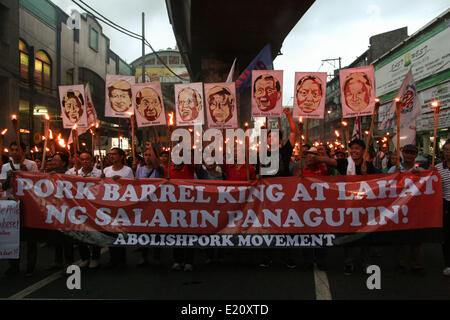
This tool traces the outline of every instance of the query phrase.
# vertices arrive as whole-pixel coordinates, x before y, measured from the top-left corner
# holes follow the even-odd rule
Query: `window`
[[[169,56],[169,64],[180,64],[180,58],[177,56]]]
[[[90,47],[96,51],[98,51],[98,44],[99,38],[98,33],[95,29],[91,28],[90,27],[89,45]]]
[[[29,77],[28,73],[29,71],[29,53],[28,46],[23,41],[19,39],[19,45],[20,65],[20,75],[23,80],[27,81]]]
[[[66,73],[66,84],[68,85],[72,85],[74,82],[73,75],[74,77],[74,71],[73,69],[69,69]]]
[[[35,56],[35,69],[34,73],[35,79],[34,79],[36,87],[39,89],[45,88],[50,90],[52,86],[51,83],[51,62],[49,57],[46,53],[42,51],[38,51]]]

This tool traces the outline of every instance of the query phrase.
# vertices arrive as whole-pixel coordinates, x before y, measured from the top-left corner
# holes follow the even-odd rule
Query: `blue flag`
[[[271,47],[270,43],[265,46],[242,73],[236,81],[236,90],[240,93],[246,88],[251,86],[251,70],[273,70],[273,65],[271,53]]]

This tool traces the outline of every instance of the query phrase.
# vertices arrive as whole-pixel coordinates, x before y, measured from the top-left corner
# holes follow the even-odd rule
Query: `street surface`
[[[174,271],[170,269],[172,261],[171,249],[163,249],[161,266],[153,265],[141,268],[136,267],[140,254],[136,248],[127,248],[128,268],[124,270],[110,270],[105,267],[109,260],[109,252],[104,249],[101,259],[102,267],[97,270],[81,269],[81,290],[69,290],[66,285],[65,273],[61,271],[47,271],[46,269],[54,260],[54,251],[52,247],[38,247],[38,264],[34,274],[30,277],[25,277],[25,261],[21,261],[21,271],[19,275],[7,277],[4,273],[8,266],[8,262],[0,259],[0,299],[127,299],[170,300],[239,300],[243,299],[260,300],[308,300],[399,299],[450,300],[450,278],[442,277],[443,261],[440,244],[425,244],[425,263],[427,274],[422,276],[411,274],[399,274],[394,271],[395,263],[393,247],[383,247],[376,263],[381,269],[381,290],[368,290],[366,282],[369,276],[359,268],[350,276],[343,274],[343,249],[339,248],[328,249],[328,267],[325,273],[317,270],[304,270],[301,266],[303,259],[300,248],[293,251],[298,267],[294,269],[287,269],[279,257],[280,251],[274,253],[274,262],[271,267],[264,269],[257,266],[261,252],[257,249],[230,249],[226,251],[225,258],[221,264],[215,263],[207,265],[205,251],[197,248],[195,260],[195,268],[193,272]],[[26,246],[22,243],[22,255],[25,256]],[[152,262],[152,251],[148,255]],[[75,249],[76,258],[79,250]]]

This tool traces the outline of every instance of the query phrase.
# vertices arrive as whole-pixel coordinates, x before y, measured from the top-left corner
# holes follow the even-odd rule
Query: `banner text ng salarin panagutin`
[[[71,235],[94,233],[106,236],[102,237],[79,237],[87,242],[105,245],[224,247],[240,246],[245,247],[276,247],[333,246],[384,235],[397,240],[404,234],[416,239],[431,233],[442,232],[442,200],[441,179],[437,171],[423,171],[419,173],[403,173],[357,176],[346,176],[303,178],[296,177],[263,179],[249,182],[194,180],[140,179],[81,178],[77,176],[23,172],[15,172],[14,187],[15,195],[21,200],[24,226],[30,228],[59,230]]]

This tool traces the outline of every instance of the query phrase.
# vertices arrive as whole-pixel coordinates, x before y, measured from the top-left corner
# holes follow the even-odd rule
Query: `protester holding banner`
[[[118,148],[111,148],[110,154],[112,165],[104,169],[104,176],[108,178],[112,178],[115,180],[122,178],[134,178],[133,172],[131,168],[124,165],[126,153],[122,149]],[[122,269],[126,268],[126,247],[109,247],[110,257],[110,261],[109,268],[116,268],[118,267]]]
[[[286,177],[290,176],[289,165],[290,165],[290,161],[297,138],[298,130],[296,123],[292,116],[290,108],[284,108],[283,112],[286,116],[288,120],[290,129],[290,133],[286,143],[282,146],[282,132],[280,131],[278,136],[274,135],[274,132],[269,131],[267,145],[272,146],[272,139],[278,139],[275,149],[269,151],[269,153],[279,151],[279,162],[278,171],[269,173],[271,174],[264,177]],[[272,254],[271,249],[264,250],[262,259],[259,265],[260,267],[265,268],[270,267],[272,260],[271,256]],[[286,266],[291,269],[296,267],[296,262],[291,258],[291,249],[285,249],[283,253]]]
[[[9,146],[10,161],[3,164],[0,176],[0,183],[2,184],[2,188],[6,191],[8,198],[13,197],[12,184],[12,175],[13,171],[30,171],[37,172],[38,170],[36,163],[25,158],[21,152],[16,142],[12,142]],[[27,229],[22,229],[21,237],[26,239],[27,247],[27,263],[26,276],[31,276],[35,268],[37,257],[37,242],[33,234],[31,229],[25,228]],[[7,275],[13,275],[20,272],[20,259],[15,260],[10,260],[10,266],[5,273]],[[26,151],[26,145],[21,142],[21,149]]]
[[[55,262],[50,266],[47,269],[51,270],[56,269],[60,269],[66,265],[71,265],[74,261],[74,256],[73,243],[70,239],[63,234],[57,233],[53,239],[55,247]],[[65,153],[58,153],[53,156],[51,161],[53,169],[51,173],[54,174],[66,174],[69,161],[69,156]]]
[[[83,244],[79,243],[78,246],[80,253],[81,262],[78,267],[82,268],[87,266],[91,269],[95,269],[99,267],[99,262],[101,251],[101,247],[93,245],[92,248],[92,258],[91,256],[91,252],[88,245]],[[90,152],[85,151],[81,152],[79,156],[81,167],[78,171],[78,176],[85,177],[101,177],[102,171],[94,167],[93,157]],[[66,175],[67,174],[75,174],[67,171]]]
[[[316,177],[325,176],[329,175],[327,166],[323,163],[319,162],[316,157],[320,155],[317,148],[313,147],[305,152],[306,157],[305,162],[305,166],[302,171],[302,177]],[[303,251],[303,255],[305,259],[304,269],[308,270],[312,269],[315,261],[319,270],[326,270],[326,253],[325,248],[304,248]],[[295,175],[299,176],[298,171]]]
[[[407,171],[416,172],[424,169],[416,166],[415,168],[415,159],[418,154],[418,149],[415,145],[409,144],[403,147],[402,150],[403,161],[400,162],[400,172],[405,172]],[[411,263],[411,271],[416,274],[423,275],[425,274],[424,263],[424,254],[423,245],[420,243],[415,243],[410,245],[411,255],[412,260]],[[408,270],[406,259],[406,246],[396,246],[396,256],[397,262],[396,271],[405,274]],[[397,166],[393,166],[389,169],[388,173],[395,173],[397,170]]]
[[[347,159],[332,159],[328,157],[322,157],[318,156],[316,159],[336,168],[341,175],[352,175],[375,174],[376,170],[372,162],[366,162],[366,172],[362,172],[363,162],[363,157],[365,152],[366,146],[364,141],[357,139],[354,140],[349,143],[350,155]],[[355,266],[354,262],[355,258],[354,247],[346,246],[344,249],[345,258],[344,267],[344,274],[350,275],[354,272]],[[370,248],[364,245],[361,249],[361,257],[364,271],[366,266],[370,265]]]
[[[442,148],[443,152],[443,161],[436,166],[436,168],[440,174],[442,179],[443,209],[443,224],[444,240],[442,246],[443,253],[444,259],[444,265],[443,276],[450,276],[450,140],[447,140]]]
[[[162,178],[164,175],[164,169],[160,166],[160,162],[155,153],[152,146],[151,146],[145,150],[144,155],[144,161],[145,165],[138,168],[136,172],[136,178]],[[138,264],[139,267],[147,266],[149,264],[148,259],[148,248],[141,248],[142,256]],[[156,264],[160,264],[161,254],[161,249],[154,247],[154,260]]]

